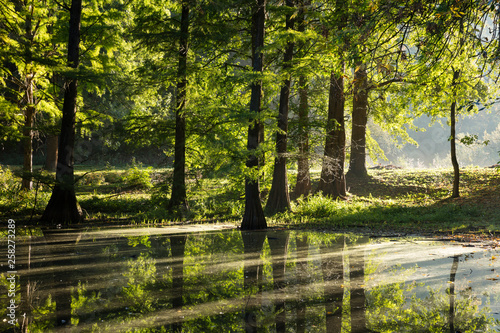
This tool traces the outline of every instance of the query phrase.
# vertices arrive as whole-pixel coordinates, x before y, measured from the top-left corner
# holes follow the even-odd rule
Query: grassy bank
[[[294,200],[292,204],[293,212],[267,218],[269,225],[278,227],[291,226],[298,228],[313,228],[362,230],[372,232],[397,232],[414,233],[441,232],[448,233],[467,232],[500,234],[500,174],[497,169],[468,168],[461,171],[461,198],[450,199],[452,178],[451,170],[370,170],[368,179],[348,179],[349,196],[347,201],[334,201],[319,195]],[[186,212],[169,212],[165,209],[169,192],[168,184],[172,170],[144,168],[138,164],[121,169],[94,170],[83,167],[77,168],[77,196],[86,218],[86,223],[107,223],[117,221],[121,223],[168,223],[184,221],[224,221],[239,224],[243,211],[243,187],[224,179],[204,178],[200,175],[191,174],[188,183],[188,191],[190,210]],[[35,223],[49,200],[52,174],[39,174],[35,182],[37,191],[25,192],[19,190],[20,178],[7,168],[3,166],[0,175],[0,209],[2,220],[14,218],[27,223]],[[313,185],[318,179],[318,174],[313,173]]]

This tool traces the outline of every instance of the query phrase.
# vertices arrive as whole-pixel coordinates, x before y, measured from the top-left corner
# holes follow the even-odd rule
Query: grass
[[[284,214],[276,218],[276,223],[284,224],[288,221],[293,221],[302,226],[314,227],[361,228],[377,231],[388,231],[416,233],[441,232],[447,233],[466,232],[500,233],[500,174],[496,169],[466,168],[461,171],[461,198],[450,199],[453,175],[451,170],[370,170],[368,179],[348,179],[349,197],[347,201],[333,201],[317,195],[310,198],[297,200],[292,213]]]
[[[461,198],[450,199],[452,182],[452,170],[369,170],[369,178],[348,180],[348,199],[335,201],[317,194],[306,198],[300,198],[292,202],[292,212],[268,217],[268,225],[275,227],[316,228],[339,230],[403,233],[469,233],[500,234],[500,173],[497,169],[467,168],[461,171]],[[169,223],[177,221],[231,221],[239,225],[244,206],[243,187],[228,180],[207,178],[194,174],[188,179],[189,212],[167,212],[167,207],[171,170],[146,168],[138,164],[121,169],[109,169],[93,171],[87,167],[76,168],[77,184],[77,198],[85,214],[87,223],[99,224],[112,222],[117,220],[123,223]],[[47,182],[53,175],[39,174],[38,191],[27,192],[19,190],[20,178],[6,167],[2,167],[0,174],[0,215],[3,219],[12,218],[29,223],[36,223],[50,197],[51,187]],[[317,182],[319,176],[313,172],[313,184]]]

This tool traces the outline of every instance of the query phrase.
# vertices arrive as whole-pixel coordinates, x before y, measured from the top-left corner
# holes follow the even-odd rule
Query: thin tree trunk
[[[172,192],[168,207],[171,209],[175,207],[188,208],[187,199],[185,177],[185,161],[186,139],[186,121],[184,111],[186,100],[187,78],[187,60],[189,29],[189,5],[186,0],[182,6],[181,22],[180,41],[179,53],[178,72],[177,96],[176,117],[174,165]]]
[[[311,186],[309,164],[309,129],[308,106],[308,88],[305,76],[301,75],[299,78],[299,85],[298,92],[299,96],[298,129],[299,150],[297,180],[294,192],[295,198],[302,196],[308,196],[311,191]]]
[[[294,191],[295,198],[299,198],[301,196],[308,196],[311,191],[311,185],[309,165],[309,112],[308,89],[308,81],[304,74],[299,76],[298,91],[299,98],[298,117],[298,141],[299,152],[297,169],[298,168],[296,185]],[[300,32],[304,32],[306,27],[305,14],[308,1],[301,0],[300,2],[297,18],[297,30]]]
[[[453,167],[454,173],[453,187],[452,198],[460,197],[459,189],[460,179],[460,172],[459,165],[456,153],[456,101],[453,101],[451,105],[450,114],[450,133],[451,159]],[[454,69],[453,80],[453,85],[455,85],[460,75],[460,71]],[[454,96],[456,96],[456,92],[454,92]]]
[[[25,120],[23,132],[24,140],[22,189],[30,191],[33,186],[32,182],[33,160],[33,132],[34,118],[36,110],[34,104],[34,85],[33,81],[34,75],[32,72],[32,58],[31,45],[27,42],[25,49],[25,65],[24,100],[25,109],[24,110],[24,118]],[[33,41],[33,36],[31,16],[27,13],[25,23],[25,39]]]
[[[47,149],[46,152],[46,156],[45,169],[48,171],[55,172],[56,170],[57,165],[58,149],[58,141],[59,139],[57,135],[51,135],[47,137],[46,141],[46,145]]]
[[[275,159],[273,174],[272,184],[268,200],[266,206],[266,211],[272,215],[281,212],[289,211],[291,209],[290,204],[286,163],[287,161],[287,147],[289,99],[291,84],[290,76],[285,79],[281,88],[280,95],[278,122],[279,131],[276,134],[276,145],[277,155]],[[283,70],[286,71],[291,67],[291,62],[293,58],[294,42],[288,42],[285,51],[283,62]],[[289,13],[286,17],[286,31],[294,29],[294,21]],[[286,0],[286,6],[292,8],[295,6],[292,0]]]
[[[77,79],[67,77],[65,87],[59,148],[58,163],[56,173],[56,181],[57,181],[48,204],[41,218],[42,222],[62,224],[77,223],[82,220],[82,212],[77,202],[74,187],[74,155],[75,129],[77,98],[78,93],[77,88]],[[80,22],[81,22],[82,0],[72,0],[70,12],[68,49],[68,66],[77,69],[79,62]]]
[[[267,225],[260,199],[260,191],[258,177],[247,177],[245,181],[245,210],[242,221],[241,229],[244,230],[266,229]],[[266,0],[257,0],[252,17],[252,62],[253,72],[258,73],[262,73],[263,69],[263,59],[262,48],[264,44],[265,14]],[[251,153],[245,165],[250,169],[258,169],[259,163],[256,151],[259,146],[261,127],[258,121],[251,120],[248,131],[248,135],[247,150]],[[256,119],[261,110],[262,86],[262,80],[259,79],[251,83],[250,112],[254,114]]]
[[[258,167],[260,171],[259,179],[258,181],[262,183],[264,183],[266,179],[266,175],[264,170],[265,162],[265,153],[263,152],[259,155],[258,160]],[[259,132],[258,145],[260,145],[264,143],[265,139],[265,123],[259,120],[256,120],[257,125],[258,124],[259,128]],[[267,195],[267,193],[263,192],[259,192],[259,196],[262,203]]]
[[[366,161],[366,132],[367,120],[368,98],[367,75],[365,65],[361,62],[356,62],[356,68],[354,76],[354,89],[353,100],[352,123],[351,150],[349,166],[349,170],[347,174],[347,178],[351,177],[363,177],[367,176]]]
[[[32,178],[33,166],[33,129],[35,109],[33,106],[32,83],[28,83],[31,84],[26,93],[26,97],[28,100],[28,105],[25,110],[25,120],[23,134],[24,137],[23,164],[22,189],[27,190],[31,190],[33,186]]]

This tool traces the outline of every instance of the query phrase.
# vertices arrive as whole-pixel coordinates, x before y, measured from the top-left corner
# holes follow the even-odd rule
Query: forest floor
[[[452,184],[452,171],[432,169],[370,170],[368,178],[347,180],[348,200],[332,200],[317,194],[292,201],[292,212],[267,217],[269,227],[279,228],[319,229],[376,234],[400,235],[415,234],[464,235],[468,237],[488,237],[497,239],[500,235],[500,170],[485,168],[463,168],[461,172],[461,198],[450,199]],[[77,185],[77,198],[85,215],[85,225],[125,224],[132,225],[214,223],[225,223],[238,226],[243,213],[244,197],[242,186],[225,179],[206,178],[195,174],[188,180],[188,196],[190,211],[167,212],[169,175],[172,170],[145,168],[134,166],[127,169],[92,170],[87,167],[79,167],[76,173],[79,178]],[[9,175],[4,166],[0,173],[0,216],[2,220],[12,218],[26,224],[36,224],[50,197],[51,190],[46,177],[36,182],[36,190],[28,193],[20,190],[17,185],[20,181],[15,171]],[[312,172],[313,189],[320,175]],[[261,186],[266,189],[267,183]],[[293,182],[293,173],[290,178]]]
[[[349,218],[351,227],[391,231],[398,233],[429,233],[454,234],[458,233],[500,235],[500,173],[498,169],[482,168],[463,168],[460,175],[460,198],[451,198],[452,191],[453,175],[451,170],[422,169],[410,170],[370,170],[368,179],[347,179],[349,198],[345,204],[366,202],[359,214],[353,213],[352,217],[359,217],[358,221],[354,218]]]

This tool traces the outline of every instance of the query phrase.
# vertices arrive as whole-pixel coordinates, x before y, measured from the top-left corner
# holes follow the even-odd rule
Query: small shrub
[[[309,216],[317,218],[329,217],[337,214],[336,206],[333,200],[327,197],[320,195],[316,195],[311,197],[305,198],[299,198],[297,201],[296,213],[303,216]]]
[[[128,169],[127,169],[122,177],[122,181],[128,186],[138,189],[149,189],[153,187],[151,180],[152,166],[145,169],[143,168],[141,163],[137,163],[133,159],[132,166]]]
[[[122,176],[116,171],[108,171],[103,174],[104,180],[106,183],[113,184],[120,183],[122,180]]]
[[[105,178],[103,174],[100,172],[93,172],[86,174],[81,180],[80,178],[80,182],[82,185],[86,185],[95,186],[103,184],[105,182]]]
[[[15,187],[16,183],[18,183],[19,182],[14,179],[14,176],[11,170],[0,165],[0,193],[4,193]]]

